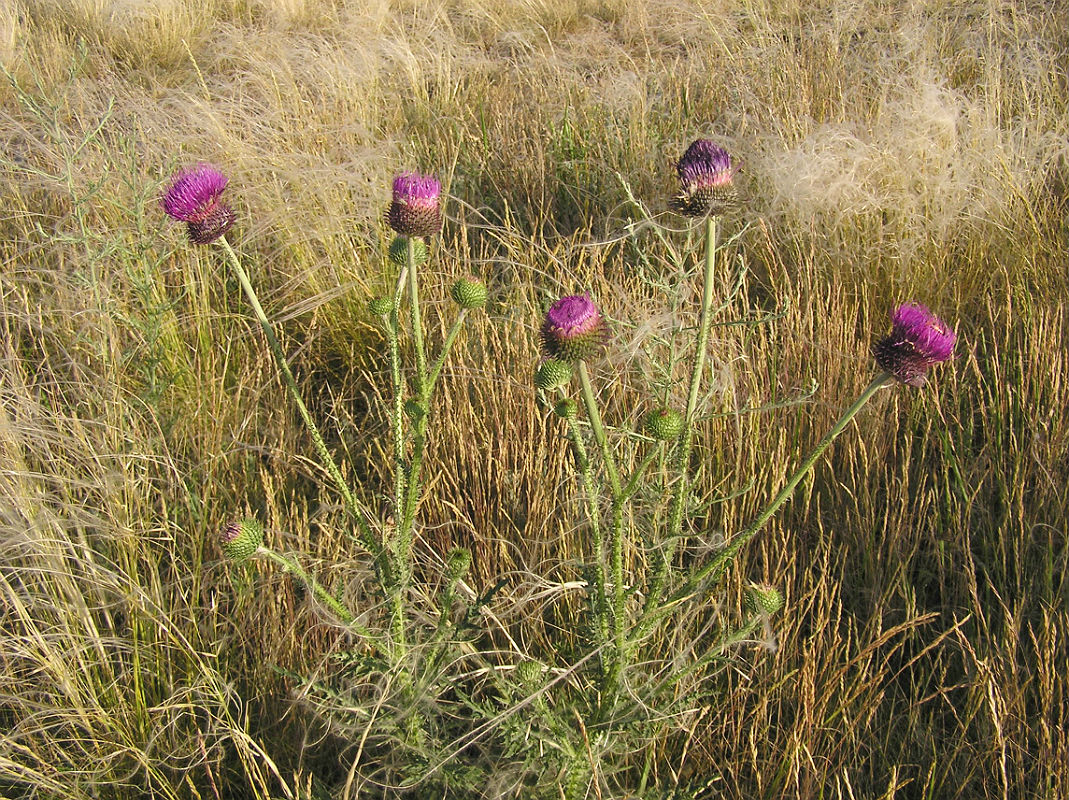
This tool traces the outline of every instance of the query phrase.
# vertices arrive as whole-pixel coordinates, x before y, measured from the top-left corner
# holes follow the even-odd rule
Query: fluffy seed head
[[[534,382],[537,388],[548,391],[564,386],[570,382],[573,374],[573,367],[569,362],[553,358],[548,358],[541,363],[535,373]]]
[[[246,518],[233,521],[226,526],[220,534],[219,541],[224,555],[227,559],[237,563],[243,562],[253,555],[261,545],[263,541],[263,526],[259,521],[253,518]]]
[[[392,229],[403,236],[410,237],[435,235],[442,230],[442,217],[439,198],[441,189],[439,181],[432,176],[415,173],[402,173],[393,180],[393,198],[387,213],[387,221]]]
[[[681,193],[670,199],[669,205],[672,210],[684,216],[696,218],[722,214],[736,207],[738,203],[738,194],[733,179],[738,167],[733,165],[728,152],[710,140],[700,139],[692,143],[676,165]]]
[[[208,164],[200,164],[177,173],[161,200],[161,207],[166,214],[176,220],[187,223],[188,236],[194,244],[208,244],[226,233],[236,220],[236,214],[219,198],[229,181],[220,171]]]
[[[644,418],[643,425],[645,432],[651,437],[660,441],[670,441],[678,438],[685,428],[685,419],[679,412],[667,407],[661,407],[650,412]]]
[[[608,326],[589,294],[562,297],[547,312],[540,332],[544,351],[547,356],[570,362],[591,360],[604,350],[608,339]]]
[[[917,304],[905,304],[897,307],[892,314],[892,333],[873,346],[873,355],[879,367],[894,376],[897,380],[915,387],[925,384],[928,369],[933,365],[951,358],[956,338],[955,332],[925,306]]]
[[[484,307],[487,301],[487,289],[484,283],[476,278],[469,276],[457,280],[451,288],[451,297],[461,308],[472,310]]]

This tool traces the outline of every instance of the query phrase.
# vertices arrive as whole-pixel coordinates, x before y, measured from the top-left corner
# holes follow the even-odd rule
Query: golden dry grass
[[[764,326],[716,328],[710,351],[722,411],[759,407],[818,387],[807,404],[712,420],[701,434],[702,489],[721,501],[702,522],[715,534],[740,530],[870,377],[867,349],[898,300],[925,301],[960,330],[959,356],[922,391],[886,393],[871,405],[734,568],[728,603],[749,579],[775,584],[788,599],[763,648],[742,648],[686,740],[667,744],[657,777],[714,776],[719,797],[1058,798],[1069,796],[1069,585],[1066,578],[1069,457],[1066,236],[1066,3],[749,2],[417,2],[17,0],[0,8],[0,62],[16,83],[0,85],[0,732],[0,793],[15,797],[312,797],[312,776],[332,784],[340,744],[313,721],[272,666],[308,673],[323,668],[340,637],[277,572],[223,565],[213,538],[223,520],[247,511],[264,518],[273,544],[303,552],[358,604],[376,603],[334,497],[217,251],[186,247],[153,202],[173,166],[207,159],[225,168],[241,218],[235,240],[283,337],[307,396],[367,501],[377,507],[385,485],[380,340],[363,302],[386,285],[382,215],[392,174],[409,167],[438,170],[453,197],[427,289],[432,331],[448,325],[447,279],[474,270],[491,286],[489,314],[464,332],[443,390],[418,557],[429,562],[457,542],[472,547],[475,585],[509,575],[518,594],[538,575],[568,581],[585,546],[577,490],[555,421],[534,406],[535,327],[546,301],[588,288],[617,322],[614,356],[597,370],[607,390],[609,424],[631,427],[648,404],[633,324],[657,328],[663,300],[638,280],[636,250],[620,240],[632,211],[616,173],[656,212],[672,188],[671,164],[693,137],[715,137],[745,161],[746,214],[729,224],[750,276],[724,317],[754,308],[785,312]],[[534,654],[565,640],[551,609],[579,602],[564,590],[523,606],[504,595],[497,610]],[[648,230],[638,240],[656,268],[668,267]]]

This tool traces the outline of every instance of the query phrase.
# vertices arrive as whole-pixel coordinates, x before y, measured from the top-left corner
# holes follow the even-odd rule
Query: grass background
[[[726,226],[751,277],[725,315],[751,308],[781,310],[766,326],[715,329],[710,352],[716,410],[754,409],[817,387],[807,404],[712,420],[701,433],[702,488],[719,501],[701,523],[714,533],[738,531],[873,374],[867,351],[896,301],[924,301],[959,330],[957,357],[924,390],[881,393],[739,562],[730,587],[767,580],[788,599],[764,646],[741,649],[684,741],[666,745],[658,779],[715,778],[713,796],[781,798],[1063,798],[1069,795],[1069,584],[1066,577],[1069,458],[1066,3],[863,0],[431,2],[17,0],[0,7],[0,153],[0,795],[51,798],[312,798],[316,781],[354,798],[343,742],[317,723],[276,668],[322,671],[340,636],[275,570],[224,565],[213,537],[233,514],[261,515],[274,546],[302,551],[356,603],[367,601],[366,566],[348,544],[341,510],[277,381],[259,333],[215,249],[188,247],[155,202],[174,167],[207,159],[227,172],[240,221],[232,235],[283,338],[307,397],[369,503],[385,488],[380,339],[364,301],[388,284],[383,216],[391,176],[402,169],[436,170],[452,195],[427,287],[432,331],[449,324],[445,285],[465,271],[483,276],[493,293],[487,316],[467,329],[444,387],[419,553],[430,562],[452,543],[472,547],[476,583],[530,573],[566,581],[584,545],[575,486],[557,427],[536,408],[529,377],[538,358],[535,330],[547,300],[589,289],[616,322],[613,356],[598,367],[615,425],[631,425],[647,407],[641,336],[664,325],[656,297],[638,278],[638,249],[622,238],[633,213],[619,176],[656,213],[674,187],[671,165],[694,137],[713,137],[744,162],[745,211]],[[562,634],[514,596],[511,607],[531,653],[551,651]],[[664,261],[648,234],[636,240],[655,266]]]

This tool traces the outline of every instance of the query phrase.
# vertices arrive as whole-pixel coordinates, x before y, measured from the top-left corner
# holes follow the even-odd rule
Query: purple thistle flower
[[[599,354],[606,346],[609,332],[607,324],[588,293],[581,295],[563,297],[553,304],[547,313],[540,331],[544,351],[547,356],[565,361],[587,361]]]
[[[670,199],[669,206],[675,212],[687,217],[703,217],[721,214],[735,207],[738,201],[737,190],[732,180],[739,167],[733,166],[731,158],[727,151],[710,140],[700,139],[692,143],[676,165],[681,190],[680,194]]]
[[[879,367],[894,376],[897,380],[915,387],[922,386],[925,382],[928,369],[933,365],[951,358],[956,338],[955,332],[925,306],[917,304],[905,304],[897,307],[892,314],[892,333],[875,344],[872,353]]]
[[[440,205],[441,186],[439,181],[432,176],[415,173],[402,173],[393,180],[393,198],[386,215],[389,226],[399,234],[406,237],[429,236],[439,233],[442,227],[442,217]]]
[[[161,200],[161,207],[166,214],[176,220],[187,223],[187,229],[191,241],[196,244],[207,244],[225,234],[234,223],[237,215],[219,199],[228,182],[228,178],[211,165],[202,163],[189,169],[178,172]]]

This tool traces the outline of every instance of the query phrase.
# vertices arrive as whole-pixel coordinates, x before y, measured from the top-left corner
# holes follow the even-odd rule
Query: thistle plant
[[[394,179],[392,200],[384,216],[397,235],[389,247],[390,260],[401,267],[395,291],[390,297],[373,298],[368,309],[382,321],[388,345],[392,396],[388,410],[393,452],[393,494],[390,511],[394,524],[387,525],[373,513],[344,478],[300,392],[280,342],[239,257],[225,236],[238,217],[222,197],[229,181],[217,168],[203,163],[175,174],[160,202],[166,215],[186,224],[189,241],[198,245],[219,244],[260,324],[282,380],[308,432],[318,456],[344,502],[353,523],[352,539],[370,556],[389,609],[388,635],[374,635],[356,623],[357,616],[306,574],[295,557],[281,554],[262,545],[263,527],[251,518],[226,526],[219,542],[227,558],[238,562],[253,556],[264,557],[296,576],[339,621],[382,650],[397,664],[404,658],[406,622],[405,599],[412,576],[412,547],[422,489],[422,469],[436,384],[467,314],[486,305],[486,287],[476,278],[468,276],[455,283],[452,293],[459,308],[458,316],[432,363],[424,335],[419,291],[421,266],[428,260],[428,247],[422,238],[438,234],[442,230],[441,185],[433,176],[405,172]],[[405,379],[400,336],[406,327],[410,337],[416,363],[411,383]],[[407,291],[407,315],[402,323],[402,306]]]
[[[723,251],[717,237],[724,215],[738,206],[737,166],[727,151],[707,139],[694,142],[677,164],[680,192],[669,200],[670,209],[701,224],[706,246],[700,272],[698,324],[690,332],[685,408],[674,408],[660,398],[642,418],[641,436],[623,434],[635,451],[631,474],[621,469],[617,453],[627,445],[610,440],[587,364],[604,353],[608,337],[607,323],[590,294],[563,297],[549,308],[540,330],[545,359],[534,376],[538,391],[556,397],[555,411],[565,424],[584,497],[590,546],[587,614],[591,621],[591,651],[600,654],[599,669],[575,685],[576,698],[597,697],[588,707],[585,729],[598,729],[600,752],[610,752],[612,740],[641,719],[670,720],[696,706],[701,690],[727,650],[750,637],[785,605],[782,595],[772,586],[751,583],[745,620],[737,627],[721,621],[719,637],[699,641],[709,626],[701,628],[687,647],[689,658],[658,669],[645,662],[640,644],[652,637],[664,637],[696,617],[695,613],[711,600],[719,606],[716,588],[739,554],[793,494],[800,481],[879,389],[898,383],[921,386],[930,367],[951,357],[955,338],[952,329],[921,305],[900,305],[892,314],[892,334],[872,347],[880,372],[806,457],[751,523],[696,563],[682,563],[676,555],[689,530],[701,528],[701,503],[695,493],[694,450],[706,395],[706,358],[715,313],[714,293]],[[667,513],[654,531],[638,529],[636,519],[646,528],[651,517],[634,508],[637,498],[662,496],[668,491]],[[661,484],[662,491],[642,492],[649,465],[659,457],[669,465],[671,478]],[[575,797],[583,796],[594,773],[612,771],[612,764],[592,765],[588,761],[575,767]],[[624,553],[646,546],[649,559],[635,558],[626,573]],[[651,763],[647,761],[640,782],[643,790]],[[575,373],[579,404],[571,397]],[[609,509],[608,526],[602,518],[605,507]]]

